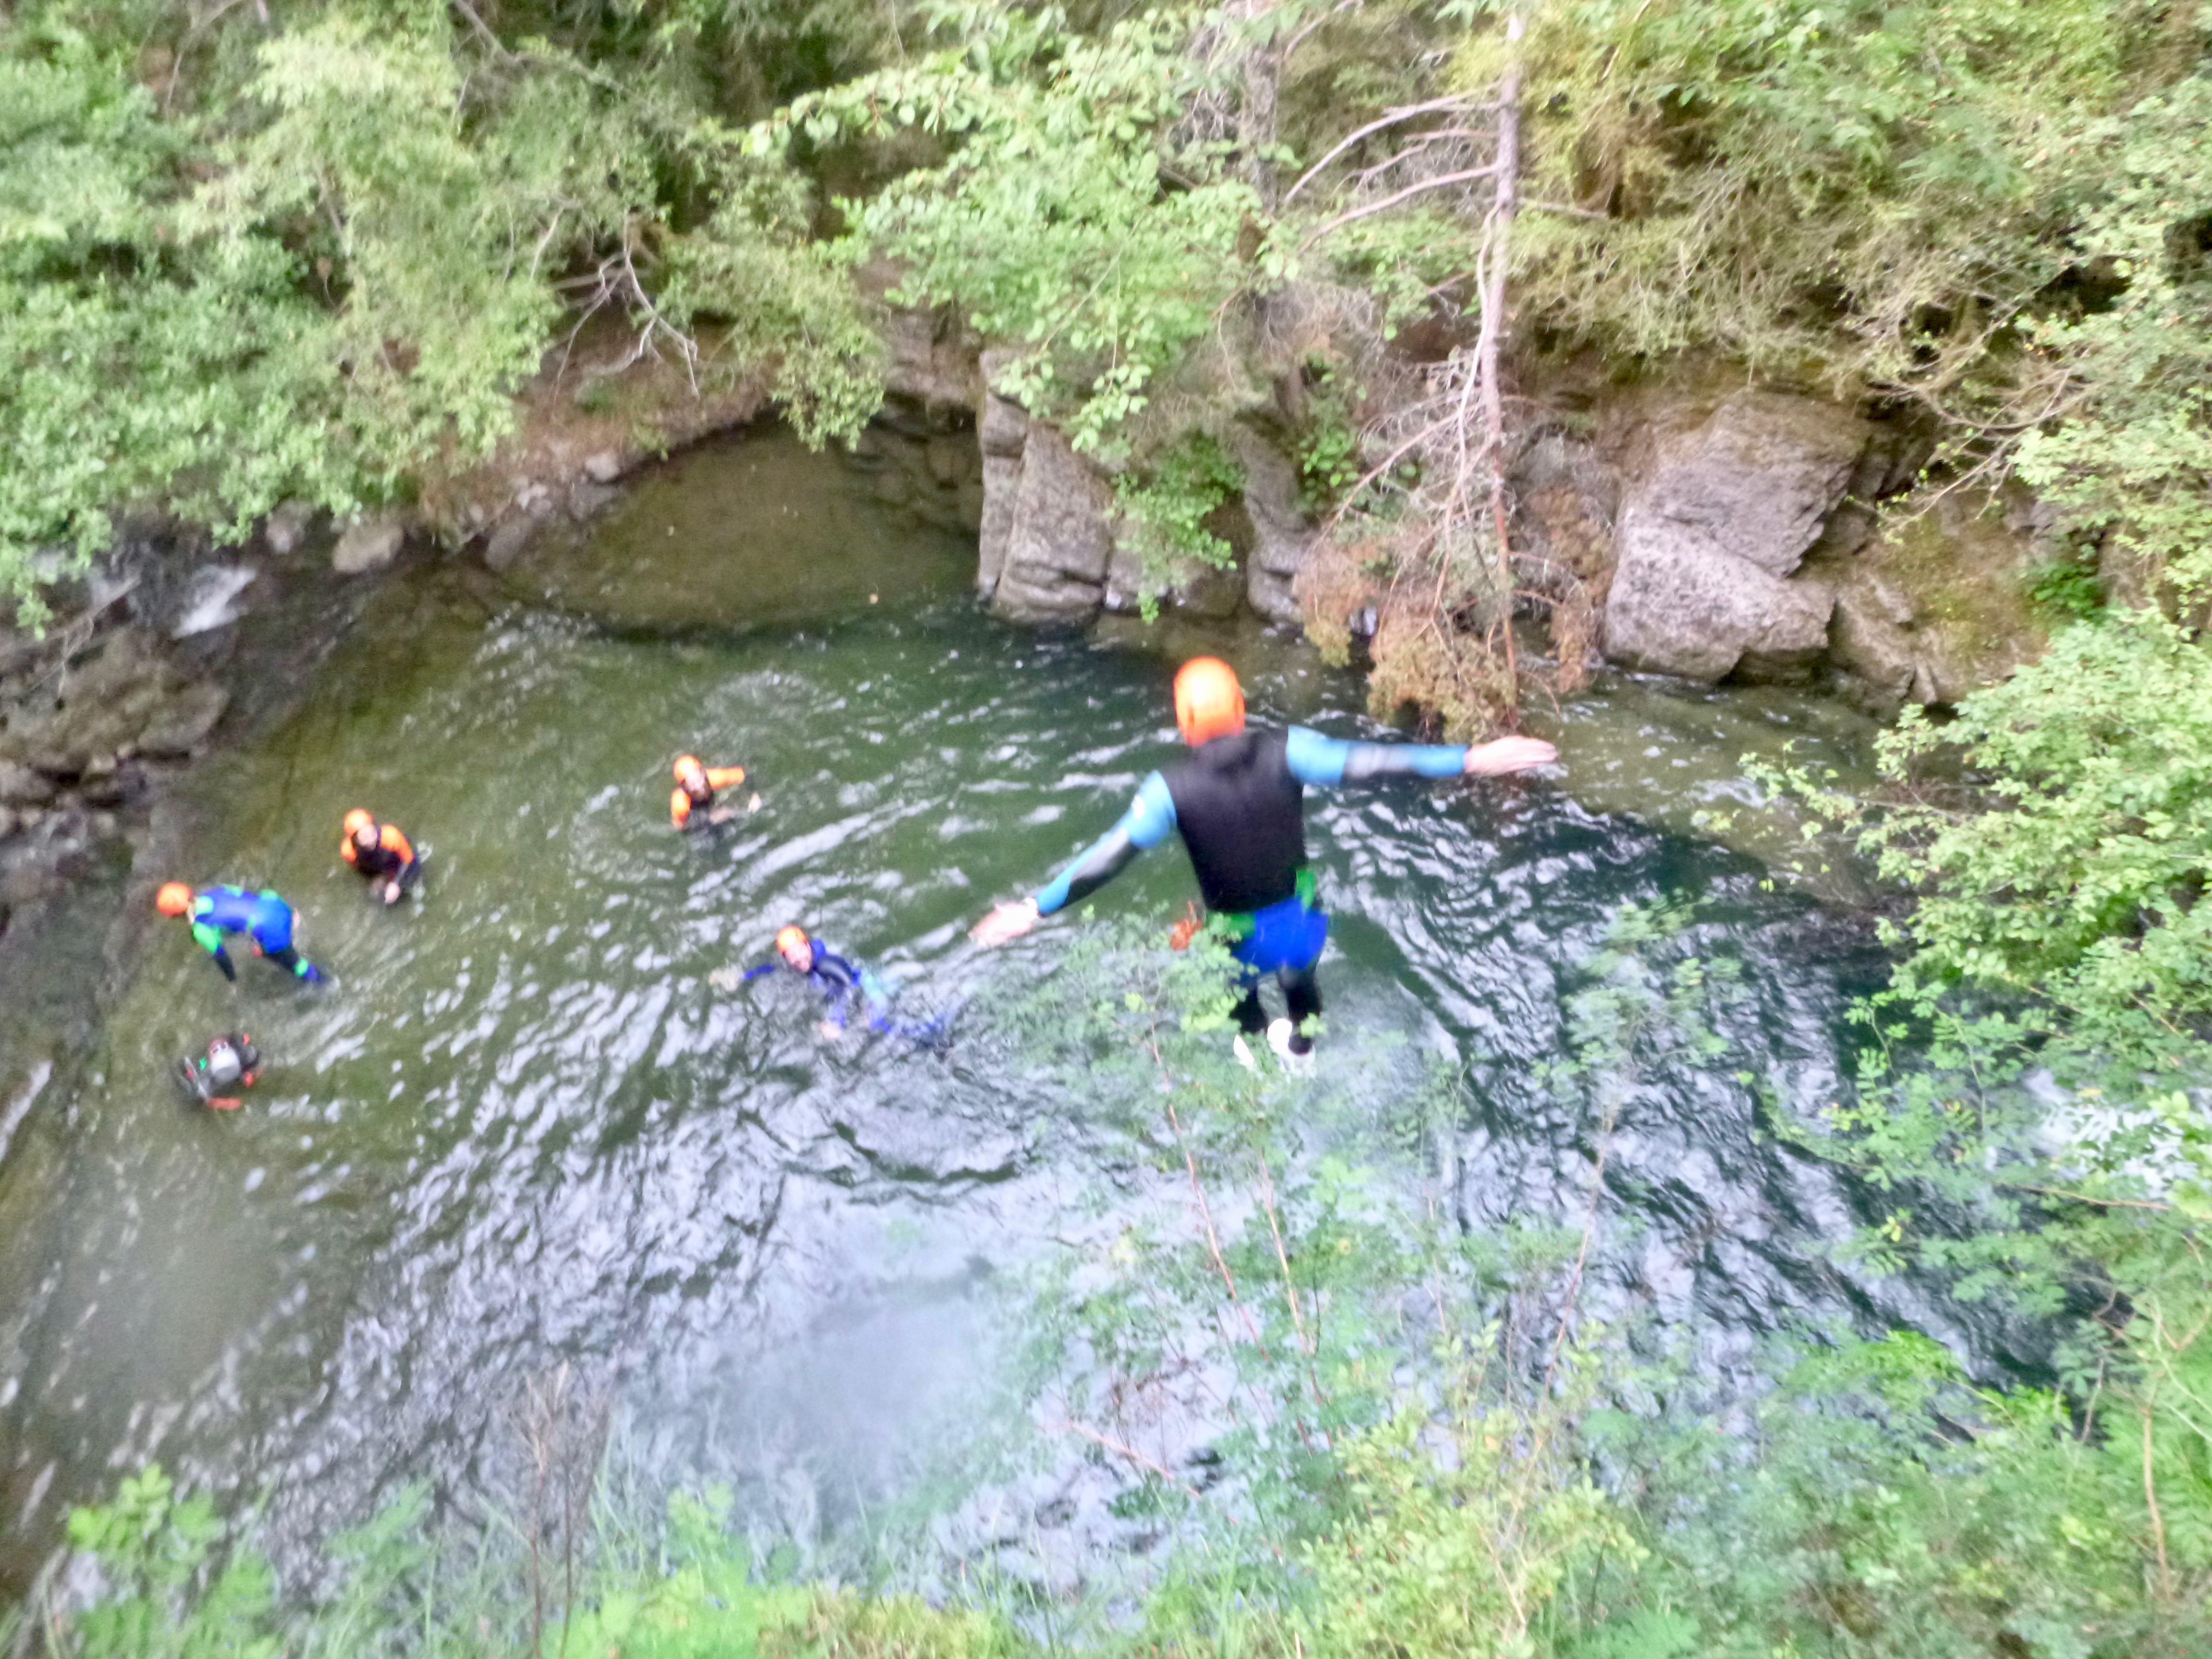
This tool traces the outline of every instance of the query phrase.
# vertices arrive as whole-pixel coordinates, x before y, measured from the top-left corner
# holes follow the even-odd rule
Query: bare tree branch
[[[1473,100],[1462,94],[1395,109],[1348,134],[1306,171],[1285,194],[1283,200],[1285,206],[1346,150],[1370,135],[1425,114],[1447,112],[1474,113],[1492,106]]]
[[[1495,163],[1487,166],[1447,173],[1412,184],[1385,198],[1350,210],[1309,234],[1300,244],[1297,251],[1303,254],[1325,237],[1345,226],[1395,207],[1423,192],[1494,176],[1498,169]]]

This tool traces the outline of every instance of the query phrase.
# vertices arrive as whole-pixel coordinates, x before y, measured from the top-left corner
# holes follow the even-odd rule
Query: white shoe
[[[1232,1051],[1238,1062],[1249,1072],[1257,1074],[1259,1068],[1256,1061],[1246,1042],[1244,1036],[1240,1032],[1235,1036],[1232,1041]]]
[[[1311,1048],[1302,1054],[1291,1047],[1296,1029],[1288,1018],[1279,1018],[1269,1024],[1267,1034],[1269,1046],[1285,1070],[1297,1075],[1310,1075],[1313,1070],[1314,1058]]]

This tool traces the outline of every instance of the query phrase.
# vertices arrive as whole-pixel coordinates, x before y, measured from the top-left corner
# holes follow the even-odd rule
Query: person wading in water
[[[228,979],[236,983],[237,971],[225,948],[225,935],[241,934],[251,941],[257,953],[307,984],[323,984],[326,976],[313,964],[300,956],[293,944],[295,914],[289,905],[273,891],[249,890],[226,884],[196,890],[184,883],[172,882],[162,884],[156,896],[157,908],[163,915],[189,920],[192,937]]]
[[[365,809],[356,808],[345,814],[340,857],[368,883],[370,894],[385,905],[393,904],[410,889],[421,875],[422,862],[406,835],[395,824],[380,822]]]
[[[1310,1021],[1322,1011],[1316,968],[1328,934],[1303,836],[1304,788],[1363,784],[1398,777],[1498,776],[1553,764],[1558,753],[1549,742],[1516,735],[1473,747],[1343,742],[1306,729],[1247,730],[1243,692],[1233,671],[1218,659],[1202,657],[1186,663],[1175,678],[1177,728],[1191,752],[1179,763],[1146,776],[1121,821],[1032,897],[994,908],[970,933],[978,945],[994,947],[1026,934],[1041,920],[1097,891],[1144,851],[1180,832],[1212,927],[1230,935],[1244,992],[1233,1013],[1243,1034],[1267,1033],[1269,1045],[1286,1059],[1311,1052]],[[1267,1023],[1258,992],[1271,975],[1283,986],[1288,1017]],[[1250,1059],[1240,1035],[1239,1057]]]
[[[747,776],[743,766],[708,769],[695,755],[678,756],[672,767],[676,787],[671,794],[670,812],[672,825],[680,830],[696,830],[727,823],[735,814],[734,807],[715,802],[719,791],[737,788]]]

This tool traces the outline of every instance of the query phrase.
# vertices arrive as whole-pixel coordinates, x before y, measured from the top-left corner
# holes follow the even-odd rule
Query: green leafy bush
[[[1883,793],[1853,797],[1785,774],[1774,781],[1800,792],[1823,823],[1850,835],[1885,875],[1914,891],[1911,910],[1890,934],[1911,950],[1896,981],[1901,995],[1930,999],[1962,986],[2048,1008],[2077,1049],[2144,1058],[2168,1048],[2212,1013],[2211,914],[2198,904],[2212,871],[2212,657],[2192,635],[2151,613],[2134,612],[2062,629],[2042,659],[1965,700],[1954,719],[1940,726],[1911,710],[1877,744]]]

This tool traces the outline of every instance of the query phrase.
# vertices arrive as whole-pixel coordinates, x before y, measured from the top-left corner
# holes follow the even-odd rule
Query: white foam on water
[[[257,568],[244,565],[209,566],[198,573],[186,595],[182,615],[171,631],[173,638],[182,639],[228,624],[239,616],[234,599],[259,574]]]

